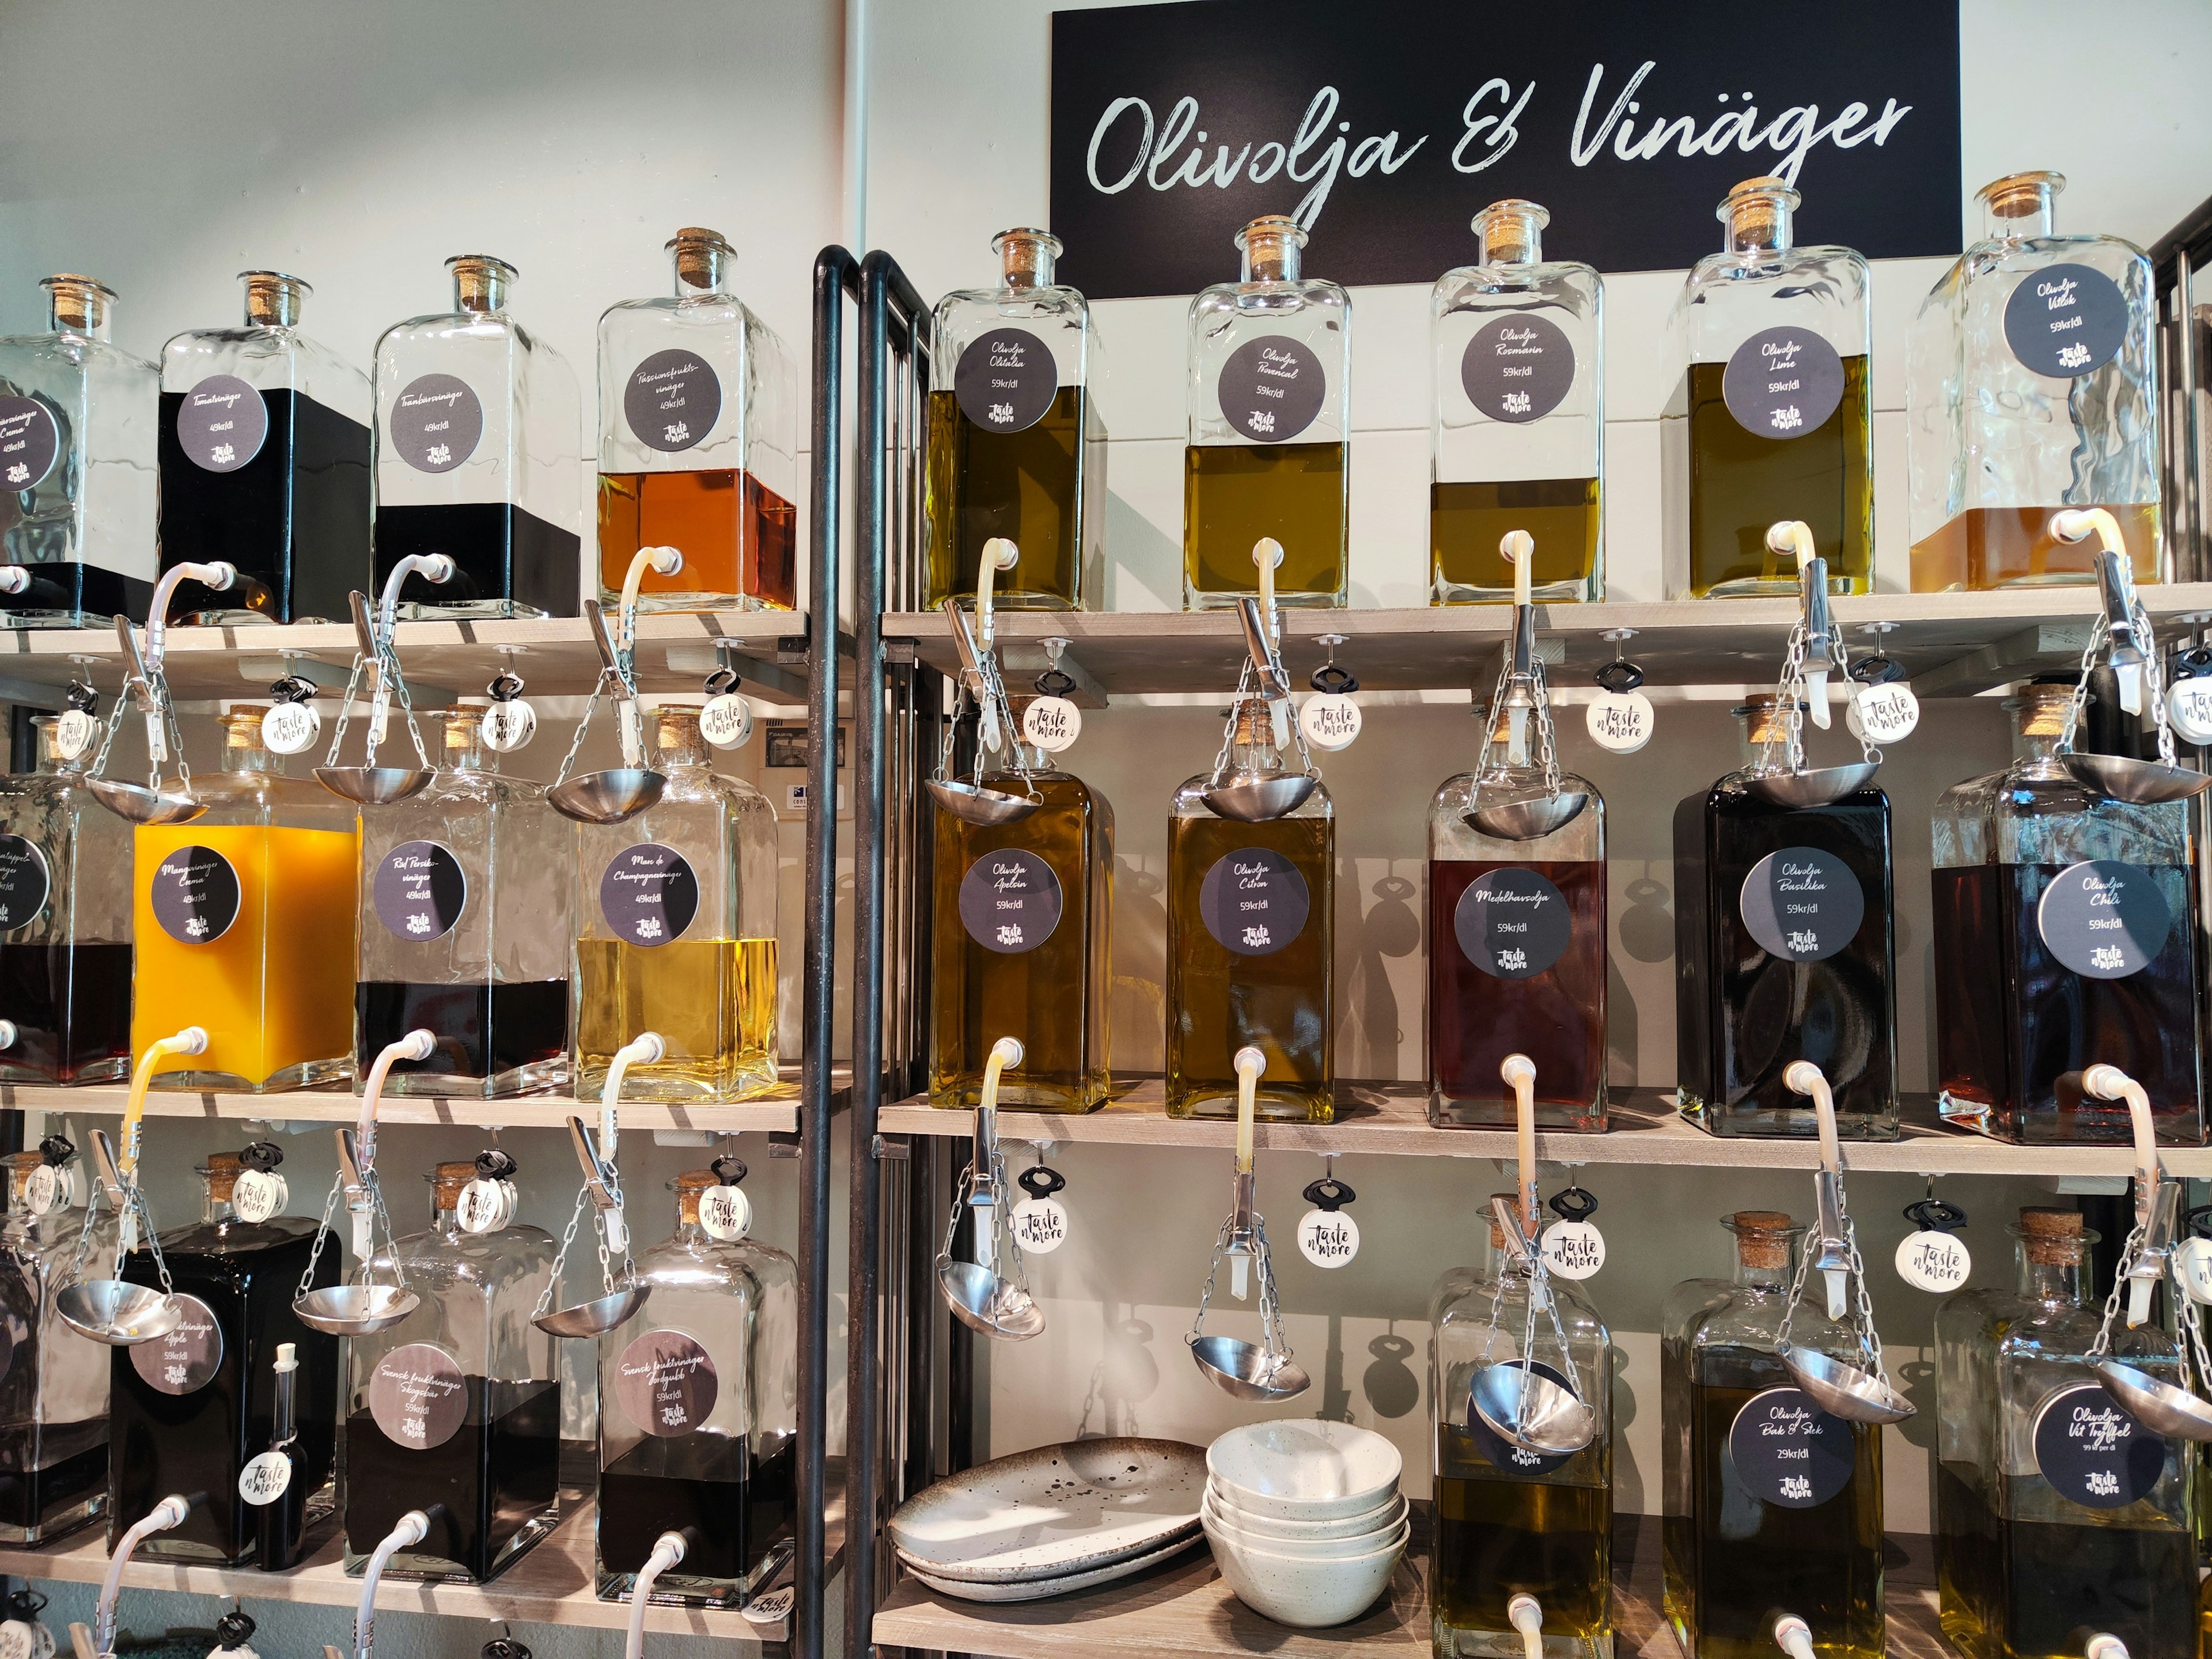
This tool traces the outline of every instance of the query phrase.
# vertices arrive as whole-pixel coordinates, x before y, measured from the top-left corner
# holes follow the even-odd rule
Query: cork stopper
[[[1790,1263],[1792,1218],[1785,1212],[1746,1210],[1735,1212],[1725,1223],[1735,1235],[1738,1260],[1743,1267],[1762,1270],[1786,1269]]]
[[[1776,177],[1762,176],[1741,182],[1732,188],[1717,210],[1717,216],[1727,228],[1726,245],[1729,252],[1774,250],[1790,246],[1792,214],[1801,202],[1800,193]]]
[[[1298,278],[1300,252],[1308,240],[1307,233],[1287,216],[1264,216],[1252,221],[1235,235],[1234,242],[1243,256],[1243,280],[1248,283],[1295,281]]]
[[[1274,747],[1273,726],[1265,697],[1248,696],[1236,702],[1233,712],[1234,724],[1232,744],[1238,746],[1256,746],[1273,750]]]
[[[661,700],[650,712],[651,744],[657,757],[665,759],[705,759],[705,745],[700,726],[702,700],[695,698],[687,701]]]
[[[437,1163],[433,1177],[435,1206],[442,1211],[458,1208],[462,1189],[477,1176],[474,1159]]]
[[[736,257],[732,245],[717,231],[699,226],[681,228],[665,247],[672,255],[678,297],[721,291],[726,283],[728,270]]]
[[[2084,1256],[2083,1218],[2078,1211],[2049,1206],[2023,1206],[2020,1212],[2019,1231],[2028,1262],[2045,1266],[2079,1266]]]
[[[6,1154],[4,1159],[6,1166],[19,1181],[27,1178],[45,1163],[44,1156],[40,1152],[34,1150]]]
[[[1492,1194],[1485,1206],[1485,1214],[1489,1222],[1489,1235],[1492,1249],[1501,1252],[1507,1248],[1507,1240],[1504,1230],[1498,1221],[1494,1208],[1494,1201],[1502,1200],[1509,1205],[1518,1205],[1521,1200],[1518,1194],[1510,1192]]]
[[[240,278],[245,284],[246,321],[250,327],[293,327],[299,323],[303,299],[313,291],[307,282],[288,274],[271,270],[252,270],[240,273]]]
[[[49,327],[54,331],[70,331],[100,339],[106,339],[111,309],[116,297],[113,291],[94,278],[79,274],[62,273],[43,279],[40,284],[49,296]]]
[[[705,1190],[720,1184],[720,1177],[711,1170],[694,1170],[679,1173],[674,1183],[678,1197],[679,1224],[695,1224],[699,1221],[700,1194]]]
[[[1023,289],[1051,285],[1054,280],[1054,263],[1064,245],[1046,230],[1031,228],[1018,228],[999,233],[992,240],[992,249],[1000,258],[1004,285],[1010,289]]]
[[[438,718],[441,723],[442,748],[448,763],[472,764],[479,757],[482,737],[482,710],[473,708],[462,707],[445,710]]]
[[[1540,232],[1549,221],[1548,210],[1535,203],[1510,198],[1491,204],[1474,216],[1470,227],[1481,240],[1483,265],[1534,264],[1541,260]]]
[[[1746,741],[1755,745],[1786,741],[1788,735],[1788,702],[1774,693],[1755,694],[1733,712],[1746,721]]]
[[[2055,197],[2066,187],[2064,174],[2049,171],[2032,171],[2008,174],[1988,184],[1977,192],[1976,199],[1984,205],[1985,231],[1991,239],[2027,239],[2052,234]]]
[[[2056,738],[2063,735],[2068,713],[2075,694],[2075,685],[2069,680],[2063,683],[2033,682],[2021,687],[2005,706],[2014,713],[2020,736]]]
[[[492,255],[465,255],[449,258],[446,263],[453,277],[456,310],[480,313],[496,313],[504,309],[507,290],[518,276],[517,269]]]
[[[224,736],[224,746],[227,751],[258,750],[263,747],[262,720],[272,705],[265,702],[235,702],[224,704],[220,714]]]
[[[227,1203],[230,1201],[243,1166],[240,1158],[236,1154],[214,1153],[209,1155],[202,1172],[206,1181],[210,1198],[216,1202]]]

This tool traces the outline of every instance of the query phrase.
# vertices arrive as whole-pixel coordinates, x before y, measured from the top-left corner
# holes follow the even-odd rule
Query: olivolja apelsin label
[[[986,949],[1001,954],[1019,954],[1036,948],[1051,937],[1060,921],[1064,903],[1062,885],[1049,865],[1041,856],[1024,849],[1008,848],[981,854],[969,867],[962,882],[958,901],[962,926],[971,939]]]

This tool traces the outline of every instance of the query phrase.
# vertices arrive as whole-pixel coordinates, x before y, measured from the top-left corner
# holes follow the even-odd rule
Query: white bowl
[[[1382,1436],[1350,1425],[1320,1419],[1283,1419],[1240,1426],[1218,1437],[1207,1449],[1206,1464],[1215,1491],[1237,1508],[1258,1515],[1305,1521],[1348,1518],[1376,1507],[1397,1488],[1403,1462],[1396,1447]]]
[[[1293,1559],[1241,1544],[1208,1528],[1207,1535],[1215,1562],[1233,1594],[1254,1611],[1278,1623],[1297,1628],[1318,1628],[1343,1624],[1364,1613],[1386,1590],[1404,1548],[1402,1541],[1364,1556],[1330,1561]]]
[[[1318,1521],[1300,1521],[1256,1514],[1238,1506],[1224,1493],[1209,1484],[1203,1503],[1205,1508],[1225,1525],[1251,1535],[1255,1540],[1320,1540],[1345,1539],[1386,1532],[1406,1516],[1407,1500],[1395,1492],[1377,1507],[1351,1517]]]
[[[1218,1538],[1236,1547],[1305,1563],[1323,1563],[1358,1559],[1387,1548],[1403,1549],[1410,1533],[1410,1519],[1402,1517],[1386,1528],[1364,1534],[1340,1539],[1292,1540],[1257,1536],[1241,1530],[1209,1511],[1203,1516],[1201,1524],[1210,1539]]]

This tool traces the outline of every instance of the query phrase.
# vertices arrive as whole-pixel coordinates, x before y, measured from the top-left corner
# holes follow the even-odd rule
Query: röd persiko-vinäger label
[[[677,1437],[702,1427],[714,1408],[719,1395],[719,1378],[714,1362],[703,1346],[690,1335],[675,1330],[659,1330],[641,1335],[625,1347],[617,1362],[615,1392],[625,1415],[648,1436]]]
[[[466,878],[459,860],[448,848],[431,840],[404,842],[387,853],[379,864],[373,883],[373,901],[379,918],[388,931],[401,939],[423,942],[445,936],[459,922],[466,901]]]
[[[2112,278],[2083,264],[2061,263],[2029,272],[2018,282],[2006,302],[2002,325],[2008,347],[2023,367],[2039,375],[2063,379],[2083,376],[2105,366],[2124,344],[2129,322],[2127,302]]]
[[[1730,414],[1747,431],[1781,441],[1801,436],[1819,428],[1834,413],[1844,395],[1845,378],[1841,359],[1832,345],[1820,335],[1802,327],[1778,327],[1763,331],[1742,343],[1730,357],[1723,378],[1723,398]]]
[[[455,1357],[432,1343],[409,1343],[392,1351],[379,1362],[370,1381],[369,1403],[372,1419],[393,1443],[412,1449],[433,1449],[451,1439],[465,1420],[469,1406],[466,1380]]]
[[[1503,979],[1525,979],[1548,970],[1561,957],[1571,938],[1571,918],[1565,895],[1553,883],[1535,871],[1522,868],[1501,868],[1486,872],[1463,890],[1454,913],[1455,933],[1462,951],[1482,973]]]
[[[1468,1434],[1494,1468],[1520,1474],[1540,1474],[1559,1468],[1579,1454],[1545,1454],[1517,1447],[1492,1430],[1469,1402],[1467,1418]],[[1536,1376],[1564,1387],[1570,1385],[1565,1373],[1540,1360],[1528,1367]],[[1509,1359],[1504,1363],[1518,1365],[1519,1361]]]
[[[221,374],[206,377],[183,395],[175,416],[175,434],[185,457],[204,470],[221,473],[237,471],[255,459],[266,439],[269,424],[267,408],[260,392],[240,378]]]
[[[223,1360],[224,1346],[222,1330],[210,1307],[197,1297],[179,1291],[174,1297],[183,1313],[179,1325],[163,1336],[130,1346],[128,1351],[134,1370],[149,1386],[166,1395],[182,1395],[201,1389],[215,1376]]]
[[[2172,930],[2172,912],[2148,870],[2114,860],[2091,860],[2072,865],[2053,878],[2037,904],[2038,928],[2045,945],[2064,966],[2084,976],[2106,980],[2131,975],[2147,967],[2162,952]]]
[[[406,464],[418,471],[435,474],[448,471],[469,460],[483,435],[483,413],[480,400],[469,384],[451,374],[434,374],[418,377],[403,388],[388,416],[387,425],[392,445]]]
[[[1739,901],[1744,926],[1761,948],[1788,961],[1806,962],[1826,959],[1846,949],[1859,929],[1866,908],[1863,888],[1849,867],[1834,854],[1811,848],[1792,847],[1765,856],[1753,867],[1743,883]]]
[[[0,932],[14,931],[32,923],[45,910],[51,890],[51,878],[46,860],[39,845],[19,835],[0,835]]]
[[[1232,851],[1216,861],[1201,881],[1199,902],[1201,920],[1211,937],[1231,952],[1243,957],[1273,954],[1295,941],[1307,923],[1311,902],[1309,887],[1301,872],[1285,856],[1262,847]]]
[[[1475,331],[1463,354],[1461,367],[1462,386],[1469,401],[1481,413],[1502,422],[1522,423],[1540,419],[1559,405],[1571,388],[1577,367],[1571,340],[1555,323],[1534,313],[1518,313],[1486,323]]]
[[[690,449],[707,439],[719,416],[723,396],[717,374],[690,350],[666,349],[649,355],[633,369],[624,392],[624,416],[634,435],[648,447],[665,453]]]
[[[1327,374],[1320,358],[1310,347],[1287,336],[1272,335],[1252,339],[1233,351],[1222,368],[1217,387],[1218,404],[1228,422],[1239,435],[1261,443],[1285,442],[1301,434],[1319,416],[1327,394]]]
[[[0,492],[20,493],[33,489],[52,470],[59,452],[59,431],[50,409],[34,399],[15,396],[0,397]]]
[[[963,879],[958,902],[963,927],[975,942],[994,953],[1024,953],[1044,943],[1056,928],[1063,910],[1063,888],[1051,867],[1042,857],[1025,850],[1009,848],[982,854],[969,867]]]
[[[2166,1443],[2133,1419],[2100,1384],[2087,1382],[2058,1390],[2038,1411],[2033,1435],[2037,1468],[2055,1492],[2075,1503],[2094,1509],[2118,1509],[2144,1497],[2158,1484],[2166,1460]]]
[[[1808,1394],[1793,1386],[1765,1390],[1753,1396],[1740,1410],[1729,1433],[1729,1457],[1738,1480],[1761,1502],[1791,1508],[1808,1508],[1822,1504],[1843,1491],[1852,1477],[1856,1449],[1850,1424],[1821,1408]]]
[[[600,884],[600,904],[605,921],[620,939],[640,946],[658,946],[682,937],[696,915],[701,896],[696,875],[687,860],[676,849],[659,843],[639,843],[623,849],[607,863]]]
[[[237,871],[222,854],[205,846],[190,845],[175,848],[162,858],[151,878],[150,902],[157,922],[170,937],[185,944],[208,944],[223,936],[237,919],[243,893]]]
[[[959,408],[970,422],[987,432],[1010,433],[1022,431],[1044,417],[1059,391],[1057,366],[1048,346],[1034,332],[1014,327],[994,327],[985,331],[963,349],[955,367],[954,392]]]

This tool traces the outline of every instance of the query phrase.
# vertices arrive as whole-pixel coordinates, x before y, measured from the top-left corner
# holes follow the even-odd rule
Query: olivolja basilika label
[[[1864,892],[1855,875],[1839,857],[1817,848],[1795,846],[1763,857],[1747,875],[1741,890],[1740,909],[1745,928],[1763,950],[1795,963],[1822,960],[1842,952],[1856,936],[1865,913]]]
[[[632,372],[624,392],[624,416],[634,435],[648,447],[664,453],[678,453],[695,447],[707,439],[719,417],[722,401],[721,384],[714,369],[690,350],[666,349],[647,356]]]
[[[0,492],[23,493],[33,489],[51,471],[60,451],[60,432],[51,410],[39,400],[16,396],[0,396]]]
[[[2002,321],[2007,342],[2015,358],[2033,373],[2053,378],[2076,378],[2091,374],[2112,361],[2125,343],[2129,320],[2127,302],[2112,277],[2085,264],[2061,262],[2021,276],[2007,301]]]
[[[2037,903],[2037,927],[2045,944],[2065,967],[2086,977],[2111,980],[2132,975],[2148,967],[2163,951],[2172,930],[2172,911],[2150,870],[2113,860],[2091,860],[2071,865],[2054,877]]]
[[[1566,398],[1574,383],[1576,360],[1571,340],[1556,323],[1535,313],[1518,313],[1492,319],[1477,329],[1463,353],[1461,368],[1462,388],[1474,408],[1494,420],[1516,424],[1535,421],[1552,412]]]
[[[1844,1490],[1852,1478],[1856,1448],[1850,1424],[1821,1408],[1808,1394],[1793,1386],[1765,1390],[1753,1396],[1740,1410],[1731,1427],[1728,1444],[1729,1462],[1739,1481],[1760,1502],[1788,1508],[1810,1508],[1828,1501]]]
[[[1051,937],[1060,921],[1064,903],[1062,886],[1050,866],[1039,855],[1024,849],[1010,848],[981,854],[963,878],[958,902],[962,924],[970,939],[983,948],[1001,954],[1018,954],[1035,949]]]
[[[1267,956],[1287,947],[1300,936],[1309,919],[1311,900],[1308,883],[1289,860],[1269,848],[1254,848],[1236,850],[1218,860],[1202,879],[1200,894],[1200,917],[1211,937],[1232,953],[1242,956]]]
[[[1835,413],[1845,390],[1845,374],[1840,356],[1826,338],[1805,327],[1779,327],[1763,330],[1741,343],[1730,356],[1723,376],[1723,396],[1730,415],[1748,432],[1771,440],[1790,440],[1816,430]]]
[[[995,327],[987,331],[962,350],[954,371],[955,399],[967,419],[984,431],[1007,434],[1022,431],[1044,417],[1059,391],[1057,366],[1048,344],[1032,331],[1013,327]]]
[[[237,377],[220,374],[205,377],[184,394],[175,415],[175,434],[184,453],[197,467],[219,473],[234,472],[248,465],[260,452],[269,432],[267,407],[258,390]]]
[[[1287,336],[1270,335],[1249,340],[1232,352],[1223,366],[1217,385],[1218,404],[1231,427],[1241,436],[1258,443],[1281,443],[1297,438],[1315,422],[1328,395],[1327,372],[1318,355],[1306,344]]]

